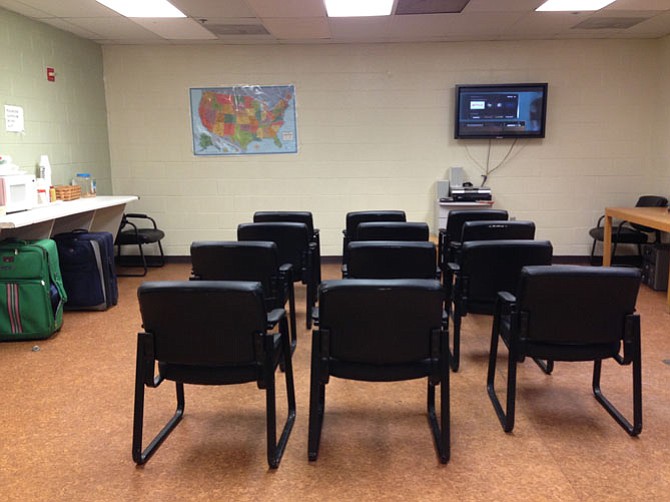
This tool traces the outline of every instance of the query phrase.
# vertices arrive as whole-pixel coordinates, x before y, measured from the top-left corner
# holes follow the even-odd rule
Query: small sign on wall
[[[4,105],[5,115],[5,125],[6,131],[11,132],[24,132],[24,113],[23,108],[19,106],[9,105]]]

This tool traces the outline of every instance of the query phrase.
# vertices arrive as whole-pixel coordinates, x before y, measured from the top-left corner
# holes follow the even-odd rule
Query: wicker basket
[[[55,186],[56,196],[57,200],[69,201],[79,199],[81,195],[81,186],[77,185],[61,185],[59,186]]]

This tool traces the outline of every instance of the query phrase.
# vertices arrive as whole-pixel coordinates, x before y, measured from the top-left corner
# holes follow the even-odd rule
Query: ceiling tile
[[[391,25],[394,17],[384,16],[374,16],[372,17],[348,18],[329,18],[328,21],[333,40],[340,41],[359,41],[367,39],[382,40],[391,38]]]
[[[330,32],[326,18],[265,18],[263,23],[270,33],[278,39],[286,40],[295,39],[326,39],[330,38]]]
[[[164,38],[175,40],[199,40],[214,39],[218,37],[209,31],[204,27],[199,22],[189,18],[171,18],[167,19],[163,18],[133,18],[133,21],[139,25]]]
[[[246,0],[249,5],[260,18],[317,18],[326,16],[325,6],[322,0]]]
[[[470,0],[469,4],[464,9],[463,13],[480,12],[528,12],[533,11],[545,1],[543,0]]]
[[[118,17],[119,14],[94,0],[30,0],[20,2],[26,4],[34,8],[47,13],[49,17]]]
[[[618,0],[603,9],[606,10],[654,10],[665,11],[670,10],[670,2],[667,0]]]
[[[199,18],[219,18],[240,18],[255,17],[255,13],[247,4],[244,0],[171,0],[172,4],[190,17]]]
[[[120,40],[118,39],[129,38],[139,40],[150,40],[158,38],[157,35],[147,30],[129,19],[119,16],[115,18],[64,18],[64,20],[79,27],[79,28],[99,34],[99,38]]]
[[[48,13],[25,4],[25,3],[14,0],[0,0],[0,7],[4,8],[31,18],[46,17],[48,16]]]

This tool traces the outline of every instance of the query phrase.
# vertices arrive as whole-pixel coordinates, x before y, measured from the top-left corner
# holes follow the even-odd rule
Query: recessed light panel
[[[324,0],[327,13],[329,17],[355,17],[378,16],[390,16],[393,6],[393,0]]]
[[[547,0],[546,2],[536,9],[536,11],[573,11],[577,12],[582,11],[594,11],[599,10],[615,1],[616,0]]]
[[[182,18],[187,16],[166,0],[96,0],[100,3],[126,17],[133,18]]]

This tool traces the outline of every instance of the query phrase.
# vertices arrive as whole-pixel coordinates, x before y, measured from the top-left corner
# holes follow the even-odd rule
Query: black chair
[[[259,283],[230,281],[181,281],[177,282],[149,282],[142,284],[138,290],[138,296],[144,332],[138,333],[132,450],[133,459],[138,464],[143,464],[149,459],[181,420],[184,412],[184,384],[223,385],[256,382],[259,389],[266,390],[266,408],[267,461],[272,469],[278,467],[295,420],[296,411],[289,335],[284,309],[278,309],[266,314],[262,287]],[[175,381],[177,405],[174,415],[143,451],[142,445],[145,387],[157,388],[164,380]],[[287,396],[287,418],[277,442],[276,418],[275,372],[280,361],[284,364]],[[268,333],[268,325],[278,325],[279,333]],[[154,375],[157,361],[159,375]]]
[[[238,226],[237,237],[239,241],[267,241],[276,243],[280,264],[291,264],[293,268],[293,282],[301,281],[306,287],[306,325],[310,329],[312,321],[312,311],[316,302],[316,292],[318,275],[316,271],[316,247],[311,238],[311,234],[308,227],[305,223],[291,222],[264,222],[260,223],[243,223]]]
[[[438,237],[438,258],[440,267],[444,271],[446,267],[447,263],[454,261],[452,249],[460,245],[463,224],[467,221],[479,221],[483,220],[496,221],[504,221],[509,219],[509,215],[507,211],[503,210],[485,209],[477,209],[475,210],[453,210],[449,211],[445,229],[440,229]]]
[[[165,263],[165,258],[161,240],[165,237],[165,233],[157,227],[155,219],[145,214],[137,213],[129,213],[123,215],[115,241],[117,249],[117,265],[121,267],[143,267],[143,273],[117,273],[118,276],[145,276],[148,271],[148,267],[162,267]],[[136,256],[122,255],[122,247],[131,245],[137,246],[139,254],[139,262]],[[144,251],[143,247],[149,244],[156,244],[159,252],[159,255],[147,256]],[[138,226],[141,224],[136,220],[148,221],[151,226]]]
[[[317,285],[321,280],[321,258],[320,235],[320,230],[314,227],[312,212],[307,211],[258,211],[253,214],[253,222],[292,222],[305,223],[308,227],[309,232],[311,236],[311,242],[315,243],[316,249],[314,256],[317,275]]]
[[[319,310],[318,329],[313,331],[312,346],[308,450],[308,460],[317,460],[325,407],[325,389],[330,377],[354,380],[385,382],[415,379],[427,377],[427,407],[429,422],[440,461],[446,464],[450,455],[449,360],[447,335],[442,328],[444,292],[438,280],[375,280],[345,279],[323,282],[319,289]],[[439,423],[435,407],[435,385],[441,385]]]
[[[297,343],[297,333],[292,265],[288,263],[280,264],[276,243],[264,241],[197,241],[192,243],[190,250],[192,269],[191,280],[219,280],[260,282],[263,288],[264,297],[267,312],[277,308],[284,308],[287,302],[289,303],[289,320],[292,345],[294,350]]]
[[[506,291],[499,292],[494,318],[487,381],[487,390],[504,431],[511,432],[514,426],[517,364],[523,362],[526,356],[533,358],[548,375],[552,372],[555,361],[594,361],[592,385],[595,398],[627,433],[636,437],[642,430],[642,407],[640,319],[634,312],[641,274],[638,269],[568,266],[532,266],[523,268],[516,295]],[[600,381],[602,360],[612,358],[622,365],[632,364],[633,396],[633,425],[628,421],[602,393]],[[506,407],[504,411],[495,391],[495,376],[499,336],[509,350],[508,357]]]
[[[461,242],[452,242],[449,254],[453,262],[458,262],[460,252],[460,248],[463,242],[471,241],[492,240],[533,240],[535,237],[535,226],[534,222],[517,220],[512,221],[492,220],[483,220],[479,221],[467,221],[462,225]]]
[[[429,241],[429,228],[427,224],[423,222],[362,222],[357,226],[355,241],[378,241],[382,240],[405,241]]]
[[[386,221],[372,221],[370,222],[360,222],[356,228],[355,235],[348,241],[351,243],[358,241],[429,241],[429,229],[427,224],[422,222]],[[349,261],[349,245],[347,245],[347,249],[343,256],[342,269],[342,276],[345,277],[348,275],[347,269]]]
[[[453,350],[450,360],[453,371],[458,371],[460,360],[460,334],[462,318],[469,313],[493,315],[498,291],[506,291],[515,292],[522,267],[529,265],[550,265],[552,257],[552,246],[549,241],[517,240],[499,240],[495,241],[471,241],[463,243],[460,250],[460,259],[458,263],[449,263],[444,278],[445,289],[450,300],[447,305],[447,312],[453,323]]]
[[[436,264],[436,249],[434,244],[430,242],[382,241],[355,241],[350,243],[348,247],[349,261],[347,271],[347,278],[372,279],[440,279],[440,272]]]
[[[625,221],[621,221],[617,226],[612,228],[612,247],[611,256],[613,261],[617,248],[617,244],[621,243],[628,244],[633,244],[637,246],[638,256],[642,258],[642,252],[641,245],[647,243],[649,233],[654,233],[656,242],[661,242],[661,231]],[[603,214],[598,220],[597,226],[589,230],[589,234],[593,239],[590,258],[592,266],[598,263],[595,254],[596,246],[597,242],[604,242],[604,232],[603,221],[605,217]],[[636,203],[636,207],[666,207],[668,204],[668,199],[661,196],[646,195],[640,197]]]
[[[360,223],[374,221],[395,221],[402,222],[406,221],[406,215],[404,211],[400,210],[368,210],[364,211],[357,211],[346,213],[345,228],[343,231],[343,263],[346,259],[347,247],[350,241],[355,240],[357,228]]]

